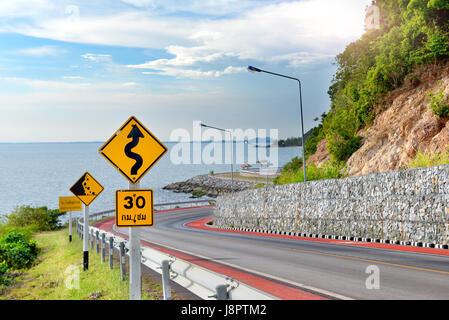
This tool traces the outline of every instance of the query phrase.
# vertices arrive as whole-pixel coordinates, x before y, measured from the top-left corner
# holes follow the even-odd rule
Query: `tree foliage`
[[[9,226],[14,227],[29,227],[33,231],[50,231],[55,230],[59,228],[59,216],[65,214],[58,211],[60,210],[52,210],[45,207],[41,207],[19,206],[14,209],[7,217],[7,222]]]
[[[361,138],[357,136],[357,132],[366,125],[371,123],[376,115],[376,106],[387,93],[401,86],[407,75],[420,65],[432,63],[449,56],[449,0],[377,0],[376,4],[380,10],[381,29],[366,32],[361,39],[348,45],[345,51],[336,57],[336,64],[338,68],[328,92],[331,99],[331,109],[322,123],[322,134],[328,140],[328,150],[334,160],[340,161],[345,160],[360,147]]]

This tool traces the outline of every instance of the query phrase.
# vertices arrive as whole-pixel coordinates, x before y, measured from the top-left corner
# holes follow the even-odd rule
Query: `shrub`
[[[0,245],[7,244],[9,244],[21,242],[26,242],[30,240],[30,236],[27,234],[20,232],[16,231],[12,231],[4,235],[0,240]]]
[[[28,236],[23,233],[12,231],[3,236],[0,241],[0,262],[5,263],[8,269],[22,269],[30,267],[34,261],[37,255],[37,250],[36,243],[28,238]]]
[[[6,261],[0,261],[0,285],[9,285],[10,283],[9,279],[7,277],[7,272],[9,268],[8,267],[6,263]]]
[[[438,92],[439,93],[434,93],[432,92],[428,94],[428,100],[430,100],[429,108],[434,116],[438,119],[440,119],[449,116],[449,99],[445,97],[443,93],[443,89]]]
[[[8,224],[4,223],[6,224],[0,224],[0,238],[8,233],[15,231],[16,232],[20,232],[24,234],[29,240],[35,231],[33,227],[29,226],[20,227],[18,226],[12,226]]]
[[[339,161],[345,161],[355,152],[361,147],[361,142],[363,138],[360,136],[354,136],[356,137],[351,137],[347,139],[337,139],[337,137],[332,138],[328,146],[328,150],[334,160]]]
[[[207,193],[207,192],[201,189],[196,189],[191,192],[193,198],[200,198],[206,195]]]
[[[284,166],[282,170],[285,171],[296,171],[302,168],[303,164],[303,162],[302,158],[300,159],[297,157],[295,157],[288,163]]]
[[[14,208],[14,211],[7,216],[7,221],[10,226],[15,227],[28,227],[34,231],[52,231],[60,228],[58,220],[59,216],[63,215],[65,213],[60,213],[59,210],[50,210],[46,207],[41,207],[33,208],[29,206],[22,206]]]
[[[449,164],[449,153],[426,153],[418,152],[415,158],[409,162],[409,168],[431,167],[440,165]]]
[[[322,167],[318,167],[314,164],[311,164],[306,167],[307,181],[311,181],[331,179],[339,179],[345,177],[344,171],[345,165],[343,162],[332,161],[327,161]],[[276,185],[304,182],[304,174],[302,166],[301,168],[297,170],[283,171],[281,175],[275,178],[274,182]]]

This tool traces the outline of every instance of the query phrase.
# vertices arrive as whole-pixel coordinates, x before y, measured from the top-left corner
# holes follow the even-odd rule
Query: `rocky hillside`
[[[372,125],[367,126],[357,133],[363,137],[361,148],[351,155],[347,162],[347,173],[351,176],[362,175],[377,172],[383,172],[400,169],[407,166],[416,155],[417,151],[426,152],[446,152],[449,147],[449,118],[445,117],[438,119],[429,108],[430,101],[428,93],[436,93],[443,89],[443,96],[449,97],[449,59],[436,64],[431,64],[420,68],[409,76],[402,87],[390,92],[378,108],[383,109],[375,118]],[[327,151],[327,142],[324,138],[317,146],[317,152],[308,159],[308,163],[314,163],[321,165],[331,157]]]
[[[385,111],[375,118],[374,124],[359,133],[364,139],[362,147],[351,156],[347,162],[348,172],[350,176],[395,170],[406,166],[416,155],[417,151],[426,152],[446,152],[449,146],[449,123],[447,117],[439,119],[434,115],[428,107],[430,103],[428,97],[428,93],[436,93],[443,89],[443,95],[449,97],[449,64],[445,62],[444,66],[428,66],[416,74],[417,79],[423,79],[414,89],[407,85],[391,93],[390,98],[392,102]]]
[[[378,12],[379,26],[366,31],[360,39],[349,44],[344,51],[336,57],[337,70],[332,80],[328,93],[331,100],[330,111],[322,116],[322,122],[313,132],[312,136],[306,143],[309,164],[314,163],[323,167],[339,168],[345,165],[350,176],[389,171],[407,167],[420,151],[430,157],[429,153],[446,153],[449,146],[449,68],[449,0],[373,0],[373,6],[377,6]]]

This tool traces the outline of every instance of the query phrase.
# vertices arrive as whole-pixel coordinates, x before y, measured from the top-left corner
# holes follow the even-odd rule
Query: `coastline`
[[[206,196],[214,198],[221,194],[232,193],[232,183],[231,179],[214,177],[208,174],[196,176],[184,181],[172,183],[162,188],[165,190],[169,190],[178,193],[192,193],[192,198],[198,198],[202,196]],[[258,183],[249,181],[245,181],[234,179],[234,192],[237,192],[256,187]]]

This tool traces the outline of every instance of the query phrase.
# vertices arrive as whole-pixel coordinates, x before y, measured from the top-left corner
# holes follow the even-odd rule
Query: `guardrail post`
[[[220,285],[216,286],[216,299],[219,300],[229,300],[229,295],[227,289],[227,285]]]
[[[102,233],[101,238],[101,258],[103,264],[105,261],[105,235],[106,234]]]
[[[125,259],[125,246],[123,242],[120,242],[120,266],[121,276],[121,280],[124,281],[126,280],[126,276]]]
[[[170,300],[172,299],[170,283],[170,268],[169,261],[167,260],[163,260],[162,263],[162,276],[163,294],[164,300]]]
[[[96,237],[95,235],[96,250],[96,253],[99,254],[99,233],[98,229],[95,233]]]
[[[109,240],[109,263],[110,269],[113,269],[113,248],[114,250],[113,245],[113,237],[110,237]]]
[[[93,250],[94,246],[94,232],[92,229],[90,233],[91,246],[91,250]]]
[[[70,210],[69,215],[69,242],[72,242],[72,213]]]

